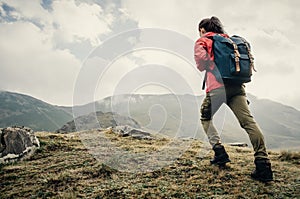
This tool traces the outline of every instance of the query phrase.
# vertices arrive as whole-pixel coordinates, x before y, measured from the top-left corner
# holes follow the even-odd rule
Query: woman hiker
[[[223,145],[222,145],[220,137],[212,121],[214,115],[224,102],[231,109],[238,120],[241,126],[248,134],[255,153],[254,154],[255,159],[254,161],[256,168],[251,174],[251,178],[264,182],[268,182],[273,180],[273,174],[270,161],[267,153],[263,135],[260,129],[250,113],[246,96],[244,84],[225,83],[217,81],[216,77],[212,71],[216,67],[214,61],[213,43],[212,36],[219,34],[226,38],[230,38],[225,32],[222,24],[217,17],[213,16],[214,17],[202,19],[198,28],[201,37],[195,42],[194,55],[197,67],[201,72],[206,70],[206,76],[205,80],[206,88],[206,96],[203,101],[201,108],[201,121],[203,128],[206,133],[213,150],[215,154],[213,159],[209,162],[214,165],[223,166],[230,161],[229,157]]]

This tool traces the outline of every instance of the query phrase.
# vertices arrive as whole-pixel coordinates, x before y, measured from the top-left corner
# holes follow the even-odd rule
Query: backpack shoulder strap
[[[207,71],[205,71],[205,74],[202,85],[202,90],[206,89],[205,88],[205,83],[207,79]]]
[[[209,70],[209,68],[206,68],[205,71],[205,73],[202,85],[202,90],[206,89],[205,88],[205,84],[207,79],[207,70]],[[204,37],[212,40],[213,42],[213,36],[202,36]]]

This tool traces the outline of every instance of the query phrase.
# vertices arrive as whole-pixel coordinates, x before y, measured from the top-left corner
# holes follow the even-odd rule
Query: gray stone
[[[58,133],[65,133],[79,131],[97,129],[104,129],[110,127],[114,127],[120,125],[128,125],[132,126],[136,128],[139,128],[140,126],[136,121],[129,117],[120,115],[117,113],[110,112],[104,113],[100,111],[97,112],[75,118],[75,120],[72,120],[56,131]]]
[[[146,132],[140,129],[134,128],[130,126],[126,125],[122,126],[117,126],[113,128],[113,131],[123,137],[130,136],[137,139],[148,139],[150,140],[155,138],[148,132]]]
[[[34,153],[35,149],[39,147],[40,145],[38,140],[31,129],[26,127],[6,127],[8,128],[1,129],[0,136],[0,163],[4,163],[14,161],[20,160],[26,158],[30,156]]]
[[[233,146],[242,147],[246,147],[249,145],[247,143],[239,142],[235,142],[233,143],[228,143],[228,145]]]

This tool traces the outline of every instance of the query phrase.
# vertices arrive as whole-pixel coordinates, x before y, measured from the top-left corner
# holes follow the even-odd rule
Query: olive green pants
[[[243,85],[225,85],[224,87],[213,90],[211,92],[207,93],[202,104],[201,109],[201,120],[203,128],[207,135],[209,141],[212,146],[218,143],[222,143],[219,134],[213,124],[212,120],[215,113],[216,113],[223,103],[227,104],[234,114],[238,120],[241,126],[248,134],[254,150],[255,152],[255,159],[268,159],[263,135],[261,131],[250,112],[246,95],[245,90]]]

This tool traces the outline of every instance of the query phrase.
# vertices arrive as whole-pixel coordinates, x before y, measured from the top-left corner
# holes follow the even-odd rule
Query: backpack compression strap
[[[239,73],[240,71],[240,67],[239,60],[240,54],[238,50],[238,46],[235,44],[237,43],[235,43],[229,38],[227,38],[233,46],[234,48],[235,61],[236,65],[236,73]]]

